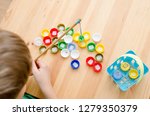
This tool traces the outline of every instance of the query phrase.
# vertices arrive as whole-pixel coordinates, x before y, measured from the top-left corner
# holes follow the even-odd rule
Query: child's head
[[[0,98],[16,98],[21,90],[24,86],[28,78],[28,76],[31,70],[31,58],[30,53],[24,41],[17,35],[11,32],[0,30]]]

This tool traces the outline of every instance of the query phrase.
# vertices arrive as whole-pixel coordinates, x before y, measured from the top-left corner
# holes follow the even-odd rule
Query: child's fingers
[[[45,64],[45,63],[40,60],[38,60],[37,63],[39,67],[39,68],[47,66]]]
[[[33,59],[32,63],[32,67],[36,68],[35,67],[37,68],[35,61]]]
[[[33,73],[37,71],[38,70],[38,66],[37,68],[35,61],[32,61],[32,71]]]

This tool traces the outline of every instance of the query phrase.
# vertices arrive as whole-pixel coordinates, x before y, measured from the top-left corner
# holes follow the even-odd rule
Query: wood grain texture
[[[72,70],[70,67],[71,58],[65,59],[61,58],[60,54],[54,55],[47,53],[42,59],[50,65],[52,69],[52,81],[54,89],[56,93],[59,98],[125,98],[150,98],[150,73],[147,74],[138,85],[136,85],[126,92],[121,92],[111,79],[106,72],[107,66],[111,64],[115,59],[129,50],[134,50],[137,54],[143,61],[146,64],[150,67],[150,51],[149,47],[150,43],[150,0],[84,0],[29,0],[13,0],[5,16],[0,24],[0,28],[6,29],[17,33],[27,42],[32,42],[35,37],[39,36],[42,29],[56,27],[58,23],[63,23],[68,26],[74,23],[75,19],[81,18],[83,31],[88,31],[92,33],[97,32],[101,34],[103,38],[101,42],[105,45],[104,59],[103,63],[103,71],[100,73],[94,73],[92,69],[86,66],[85,61],[86,57],[90,55],[94,56],[97,53],[90,53],[85,49],[80,49],[81,53],[80,59],[81,67],[76,71]],[[28,84],[27,92],[31,94],[41,98],[43,96],[36,83],[32,77],[31,77]],[[32,54],[33,58],[39,55],[37,48],[31,45],[29,48]],[[78,26],[74,30],[79,31]]]
[[[0,0],[0,21],[1,21],[3,17],[5,14],[5,13],[7,10],[12,0]]]

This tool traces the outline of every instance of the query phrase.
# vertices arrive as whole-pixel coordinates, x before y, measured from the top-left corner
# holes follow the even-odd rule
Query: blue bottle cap
[[[68,45],[68,49],[71,53],[72,50],[76,50],[76,45],[73,43],[69,43]]]
[[[122,74],[119,70],[115,70],[117,71],[114,71],[113,75],[112,75],[114,79],[118,80],[122,78],[123,75]]]
[[[80,62],[77,60],[73,60],[71,63],[71,67],[74,69],[78,69],[80,65]]]

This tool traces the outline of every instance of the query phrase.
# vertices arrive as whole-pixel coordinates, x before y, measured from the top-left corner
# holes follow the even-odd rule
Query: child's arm
[[[46,98],[56,98],[56,95],[51,84],[50,78],[51,78],[50,68],[47,66],[49,65],[47,65],[41,61],[37,61],[37,65],[40,67],[38,69],[37,67],[34,61],[33,60],[32,67],[32,72],[35,78],[35,79],[39,85],[42,91]]]

